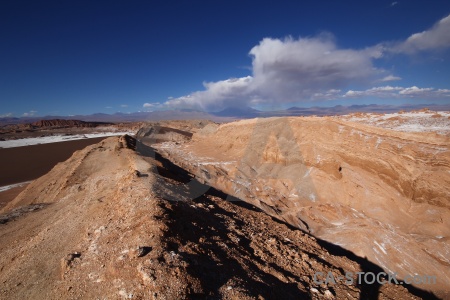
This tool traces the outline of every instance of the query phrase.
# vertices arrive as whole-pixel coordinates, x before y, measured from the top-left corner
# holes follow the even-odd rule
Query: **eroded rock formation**
[[[75,153],[69,160],[56,166],[46,175],[33,181],[2,213],[21,212],[0,226],[0,283],[0,299],[185,299],[194,298],[259,299],[370,299],[378,296],[384,299],[416,299],[434,296],[409,286],[393,285],[349,285],[342,281],[328,285],[314,283],[314,275],[318,272],[344,276],[344,272],[380,272],[380,267],[277,221],[255,207],[244,203],[225,201],[229,196],[213,189],[193,202],[182,197],[190,194],[189,187],[199,186],[186,184],[192,181],[190,174],[161,157],[150,148],[126,136],[119,138],[114,137]],[[164,199],[178,196],[180,201]]]
[[[316,236],[343,247],[381,266],[384,270],[397,273],[401,279],[408,275],[424,274],[437,276],[437,284],[425,286],[431,290],[448,291],[450,287],[450,242],[450,140],[447,136],[430,133],[410,133],[393,131],[331,118],[270,118],[239,121],[197,132],[189,143],[184,144],[169,142],[154,145],[161,154],[195,175],[199,180],[256,206],[275,217]]]

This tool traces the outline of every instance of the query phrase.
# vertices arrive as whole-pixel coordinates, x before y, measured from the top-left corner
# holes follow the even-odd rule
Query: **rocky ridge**
[[[53,119],[49,120],[42,120],[34,122],[30,124],[33,127],[41,128],[44,127],[95,127],[99,126],[112,125],[112,123],[96,122],[88,122],[77,120],[54,119]]]
[[[425,286],[430,290],[445,294],[450,288],[450,278],[448,273],[450,246],[450,159],[449,138],[444,135],[397,132],[331,118],[271,118],[240,121],[221,125],[194,134],[192,141],[186,144],[167,142],[155,146],[163,156],[195,175],[197,179],[260,208],[268,214],[316,236],[352,251],[359,256],[367,258],[387,271],[397,272],[401,279],[410,274],[428,274],[437,276],[437,284]]]
[[[176,201],[167,199],[178,195],[179,200],[192,193],[193,179],[190,174],[163,158],[148,147],[127,136],[111,138],[77,152],[67,161],[56,166],[46,175],[34,181],[12,202],[1,211],[5,216],[10,212],[22,212],[0,225],[0,299],[75,299],[86,298],[139,299],[181,299],[204,298],[243,299],[297,299],[301,297],[316,299],[415,299],[434,296],[408,285],[350,285],[340,282],[334,285],[316,284],[313,277],[316,272],[331,272],[337,276],[344,275],[344,271],[376,271],[380,268],[347,252],[275,220],[252,205],[227,200],[229,196],[213,189],[194,200]]]

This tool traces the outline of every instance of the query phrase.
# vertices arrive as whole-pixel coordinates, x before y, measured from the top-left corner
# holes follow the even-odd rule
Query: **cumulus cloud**
[[[120,107],[125,108],[129,107],[128,106],[127,104],[121,104]]]
[[[145,108],[157,108],[161,106],[161,103],[157,102],[153,102],[155,103],[144,103],[143,106]]]
[[[386,53],[414,53],[434,49],[441,49],[450,47],[450,15],[437,22],[431,29],[411,35],[407,40],[398,43],[382,44],[362,49],[339,48],[332,34],[325,33],[315,37],[301,38],[297,39],[290,37],[284,39],[266,38],[251,49],[249,53],[252,60],[252,75],[244,77],[204,83],[204,90],[195,92],[181,97],[169,99],[165,103],[158,104],[158,108],[191,108],[212,111],[216,111],[229,107],[236,107],[262,105],[276,105],[301,102],[331,100],[346,97],[363,97],[367,96],[394,97],[410,97],[427,95],[447,97],[447,93],[433,89],[417,90],[413,87],[409,88],[393,87],[378,87],[360,91],[352,90],[342,93],[350,86],[369,86],[377,82],[388,82],[402,80],[400,76],[389,75],[385,70],[376,68],[374,62]],[[146,103],[144,107],[153,107],[154,104]]]
[[[378,97],[381,98],[413,98],[417,97],[424,98],[443,98],[450,97],[450,89],[420,88],[416,86],[408,87],[399,87],[385,86],[383,87],[376,87],[369,89],[360,91],[350,90],[345,93],[342,97],[349,98]]]
[[[192,93],[191,95],[171,99],[164,103],[168,108],[191,108],[211,111],[218,110],[228,107],[233,107],[242,106],[243,103],[247,104],[251,102],[251,89],[250,89],[253,79],[250,75],[246,77],[229,79],[216,82],[204,82],[203,84],[206,90]]]
[[[347,49],[339,49],[330,34],[323,34],[317,37],[294,39],[290,37],[283,40],[279,39],[265,38],[256,46],[251,49],[253,76],[204,83],[205,90],[196,92],[189,95],[169,100],[165,103],[168,107],[188,107],[213,111],[229,107],[260,104],[286,103],[304,101],[312,101],[336,94],[336,92],[352,83],[367,83],[377,78],[382,72],[373,66],[372,60],[381,56],[380,50],[376,47],[359,50]]]
[[[22,117],[23,116],[24,117],[28,117],[35,116],[35,115],[37,112],[38,111],[31,110],[31,111],[23,113]]]
[[[400,91],[399,94],[404,95],[420,95],[427,94],[435,89],[431,88],[419,88],[416,86],[411,86],[413,87],[406,88]]]
[[[12,113],[4,113],[6,114],[1,114],[0,117],[1,118],[11,117],[12,115]]]
[[[322,35],[315,38],[303,38],[296,40],[288,37],[284,40],[265,38],[249,52],[253,58],[253,71],[254,81],[251,88],[262,97],[268,100],[276,98],[280,102],[288,102],[310,100],[311,96],[322,91],[345,88],[351,83],[367,83],[378,75],[380,71],[375,68],[372,63],[373,59],[379,57],[379,53],[374,49],[355,50],[351,49],[338,49],[332,35]]]
[[[398,4],[398,3],[399,2],[395,1],[391,3],[391,6],[394,6]]]
[[[418,33],[413,34],[404,41],[393,46],[389,50],[394,52],[411,54],[416,53],[421,51],[434,50],[438,50],[443,49],[450,48],[450,14],[448,16],[442,19],[434,25],[431,29]]]
[[[393,81],[397,81],[402,79],[401,77],[390,75],[389,75],[385,77],[380,80],[380,81],[384,82]]]
[[[320,92],[313,94],[311,98],[314,100],[333,100],[341,97],[341,90],[339,89],[331,89],[329,90],[324,92]]]

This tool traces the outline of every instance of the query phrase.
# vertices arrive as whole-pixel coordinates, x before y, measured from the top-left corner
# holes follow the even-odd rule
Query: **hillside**
[[[49,120],[42,120],[31,123],[31,126],[40,128],[45,127],[94,127],[101,126],[112,125],[112,123],[96,122],[87,122],[79,120],[75,120],[55,119],[51,119]]]
[[[442,293],[450,291],[450,278],[448,274],[450,246],[450,141],[448,136],[431,133],[400,132],[333,118],[276,118],[245,120],[216,126],[208,126],[194,135],[189,143],[164,142],[155,146],[162,155],[193,174],[201,181],[256,206],[270,215],[293,226],[320,238],[349,250],[391,272],[396,272],[400,278],[413,274],[434,274],[438,279],[436,284],[426,285],[427,289]]]
[[[188,200],[194,189],[202,186],[197,183],[188,184],[193,178],[186,172],[130,137],[110,138],[77,152],[67,161],[56,166],[47,174],[31,183],[15,200],[2,210],[0,229],[0,283],[0,299],[182,299],[205,298],[242,299],[296,299],[300,298],[323,299],[370,299],[379,295],[379,299],[414,299],[433,296],[412,286],[390,285],[348,285],[342,282],[329,286],[315,284],[313,280],[315,272],[343,275],[345,271],[380,271],[379,267],[344,250],[277,221],[252,205],[228,200],[229,196],[213,189],[195,200]]]

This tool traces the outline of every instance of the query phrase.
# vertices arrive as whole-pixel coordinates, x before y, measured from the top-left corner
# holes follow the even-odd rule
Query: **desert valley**
[[[0,299],[342,299],[421,299],[448,298],[450,287],[450,112],[425,110],[387,114],[373,113],[355,113],[339,116],[258,118],[219,123],[206,120],[191,120],[103,124],[57,121],[4,129],[0,149],[3,170],[0,191]],[[395,274],[398,282],[388,284],[356,282],[357,272]],[[354,283],[342,281],[324,282],[327,274],[343,279],[349,273],[353,274]],[[408,282],[410,275],[435,277],[435,282]]]
[[[1,38],[0,66],[0,300],[123,299],[258,299],[358,299],[450,299],[450,80],[450,1],[413,0],[347,1],[141,1],[41,1],[0,1]]]

